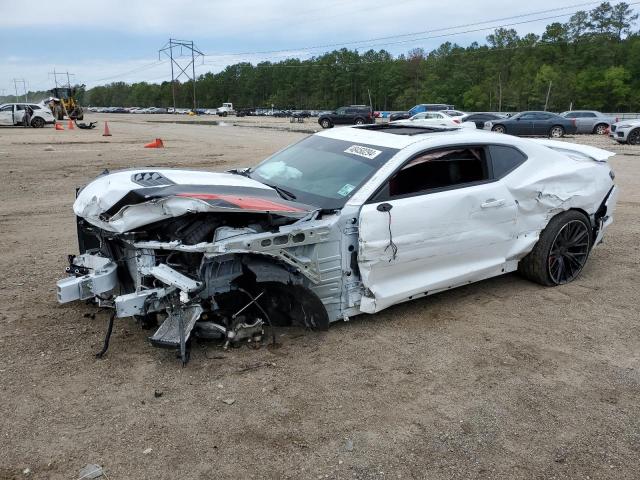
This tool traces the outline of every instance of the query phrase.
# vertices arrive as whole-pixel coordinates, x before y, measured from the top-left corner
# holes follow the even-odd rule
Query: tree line
[[[293,58],[278,62],[242,63],[228,66],[218,73],[207,72],[196,79],[197,103],[199,107],[212,108],[230,100],[237,107],[267,107],[309,109],[332,109],[342,105],[371,103],[375,110],[404,110],[418,103],[448,103],[469,111],[514,111],[546,108],[558,112],[570,108],[589,108],[607,111],[640,111],[640,32],[634,29],[638,17],[627,3],[603,2],[592,10],[576,12],[568,21],[550,23],[541,36],[531,33],[521,36],[513,29],[499,28],[486,37],[486,44],[473,43],[466,48],[448,41],[429,53],[419,47],[396,57],[384,49],[361,52],[344,48],[303,60]],[[172,84],[168,81],[160,83],[132,83],[116,82],[92,88],[82,93],[81,104],[101,106],[172,106]],[[192,82],[175,84],[177,107],[192,107]]]

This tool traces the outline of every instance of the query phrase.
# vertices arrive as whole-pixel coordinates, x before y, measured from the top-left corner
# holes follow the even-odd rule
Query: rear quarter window
[[[527,156],[519,150],[513,147],[498,145],[490,145],[489,150],[494,178],[497,179],[502,178],[518,167],[527,160]]]

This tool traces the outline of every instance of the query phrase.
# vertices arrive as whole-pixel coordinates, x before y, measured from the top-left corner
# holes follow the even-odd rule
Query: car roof
[[[423,143],[425,148],[442,146],[444,144],[469,143],[491,143],[504,144],[506,139],[510,145],[516,146],[521,143],[527,143],[517,137],[507,136],[483,130],[453,127],[449,128],[437,128],[437,127],[397,125],[394,127],[399,129],[424,130],[424,133],[404,134],[391,134],[389,129],[379,129],[372,128],[387,124],[379,124],[357,127],[341,127],[329,129],[316,133],[315,135],[338,140],[396,149],[400,150],[418,143]]]

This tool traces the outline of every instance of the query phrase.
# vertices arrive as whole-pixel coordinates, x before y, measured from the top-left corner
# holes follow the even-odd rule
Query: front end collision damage
[[[155,346],[177,348],[185,362],[188,357],[188,342],[193,334],[206,339],[219,340],[225,347],[243,342],[256,342],[262,339],[267,326],[295,324],[310,329],[323,329],[343,311],[341,293],[342,289],[341,236],[334,233],[341,217],[329,214],[319,219],[319,212],[312,212],[299,220],[280,217],[271,214],[248,212],[241,222],[250,226],[241,226],[232,213],[215,213],[201,219],[201,213],[182,216],[177,227],[173,218],[155,225],[161,233],[157,235],[133,231],[121,233],[107,231],[80,219],[79,224],[80,244],[92,247],[80,255],[70,258],[69,277],[58,282],[58,299],[60,303],[94,298],[98,306],[114,308],[115,317],[159,318],[164,320],[150,340]],[[194,234],[179,236],[186,231],[199,231],[199,220],[217,228],[204,230],[204,238]]]

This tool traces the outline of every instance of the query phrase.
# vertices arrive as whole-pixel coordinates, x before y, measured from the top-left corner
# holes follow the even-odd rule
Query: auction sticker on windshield
[[[376,157],[383,152],[372,148],[358,145],[352,145],[343,152],[371,159],[377,158]]]
[[[337,193],[341,196],[345,197],[346,196],[355,188],[355,186],[350,184],[345,184]]]

